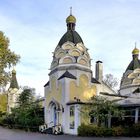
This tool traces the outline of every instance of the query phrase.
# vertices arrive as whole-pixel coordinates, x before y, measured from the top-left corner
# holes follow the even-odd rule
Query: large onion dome
[[[51,70],[53,70],[60,66],[61,67],[65,67],[66,69],[71,66],[75,66],[84,67],[89,69],[90,67],[90,57],[88,51],[88,50],[84,45],[83,41],[79,34],[75,31],[76,19],[72,14],[71,12],[70,15],[66,18],[67,32],[63,35],[58,44],[54,52],[53,53],[53,60],[51,64]]]
[[[129,65],[128,66],[124,74],[123,75],[121,82],[120,88],[122,89],[123,88],[130,88],[130,86],[133,87],[131,86],[136,86],[140,85],[140,76],[139,78],[140,72],[140,66],[139,53],[139,49],[138,49],[135,47],[132,52],[132,58],[133,58]]]
[[[75,31],[76,19],[71,13],[66,19],[67,28],[67,32],[63,35],[58,44],[60,46],[64,44],[65,42],[69,41],[75,44],[76,45],[78,43],[83,43],[82,39],[79,34]]]
[[[140,60],[138,59],[139,53],[139,49],[137,49],[136,46],[132,52],[132,55],[133,59],[132,60],[128,66],[126,70],[126,71],[131,70],[135,70],[136,68],[140,68]]]

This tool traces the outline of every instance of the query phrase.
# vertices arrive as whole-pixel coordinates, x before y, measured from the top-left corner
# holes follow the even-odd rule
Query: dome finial
[[[135,49],[137,45],[137,42],[135,42]]]
[[[70,7],[70,14],[66,19],[67,26],[67,30],[75,30],[75,27],[76,19],[72,14],[72,7]]]
[[[76,19],[72,14],[72,7],[70,7],[70,15],[66,18],[66,22],[67,24],[70,23],[74,23],[75,24],[76,23]]]

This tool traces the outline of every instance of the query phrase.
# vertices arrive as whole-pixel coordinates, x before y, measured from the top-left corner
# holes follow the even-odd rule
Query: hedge
[[[140,124],[135,124],[131,127],[124,127],[120,126],[109,128],[104,127],[100,127],[93,125],[88,125],[82,124],[82,125],[78,127],[78,135],[81,136],[91,136],[100,137],[115,136],[115,137],[120,136],[136,137],[139,137],[140,135]]]

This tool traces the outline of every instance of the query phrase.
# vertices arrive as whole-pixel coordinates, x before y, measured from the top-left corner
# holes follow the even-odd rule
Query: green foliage
[[[6,69],[11,67],[12,65],[16,65],[19,60],[20,57],[13,52],[8,48],[9,46],[9,40],[4,34],[1,30],[0,32],[0,85],[1,87],[6,85],[7,83],[10,79],[10,73],[6,71]]]
[[[11,111],[11,113],[6,115],[1,122],[4,124],[7,124],[10,128],[14,127],[15,128],[26,129],[24,130],[38,131],[38,126],[41,124],[43,124],[44,118],[44,111],[38,103],[34,102],[33,96],[32,94],[32,90],[30,89],[24,89],[22,93],[20,95],[18,100],[19,102],[19,106],[17,108],[13,108]]]
[[[78,127],[78,135],[81,136],[94,136],[99,137],[108,136],[112,136],[113,132],[114,131],[110,128],[100,127],[92,125],[88,125],[82,124],[82,125]]]
[[[125,134],[123,135],[128,136],[133,137],[131,136],[139,137],[140,135],[140,123],[136,124],[134,124],[130,127],[125,127]]]
[[[33,102],[33,97],[31,89],[24,89],[22,93],[20,95],[18,99],[18,102],[20,106],[27,106]]]
[[[119,126],[115,127],[113,127],[112,130],[113,130],[113,134],[111,135],[116,136],[123,136],[125,132],[125,129],[123,127]]]
[[[0,125],[3,125],[4,124],[3,121],[6,114],[6,112],[0,111]]]
[[[100,96],[95,96],[91,98],[90,103],[90,104],[85,105],[81,108],[81,112],[83,112],[83,114],[90,116],[92,118],[96,118],[97,125],[100,126],[101,126],[101,124],[105,122],[108,118],[112,116],[117,117],[121,117],[123,115],[123,111],[122,111],[119,109],[118,108],[114,103],[114,102],[107,100],[107,99]]]
[[[1,94],[0,95],[0,112],[6,112],[7,108],[7,94],[5,93]]]
[[[21,106],[17,108],[12,109],[12,113],[7,115],[4,119],[3,122],[3,123],[8,125],[11,129],[12,127],[16,128],[25,129],[25,130],[38,131],[38,126],[43,123],[43,116],[44,118],[43,113],[43,111],[41,107],[37,104],[33,103],[34,104],[31,104],[27,107],[28,106],[24,107],[26,106]]]
[[[82,125],[78,127],[78,135],[81,136],[94,136],[98,137],[105,136],[103,137],[109,136],[120,137],[118,136],[134,137],[139,137],[140,135],[140,124],[134,124],[133,126],[129,127],[125,127],[119,126],[111,128],[101,127],[100,127],[93,125],[88,125],[82,124]]]

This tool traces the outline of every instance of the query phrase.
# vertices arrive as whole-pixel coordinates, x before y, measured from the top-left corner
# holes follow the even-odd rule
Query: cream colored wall
[[[57,80],[56,82],[56,78],[54,77],[53,76],[50,80],[50,88],[47,93],[46,96],[46,106],[48,107],[50,102],[54,99],[55,100],[60,103],[61,103],[62,95],[62,87],[61,82],[60,84]],[[58,86],[57,87],[56,83],[57,81],[58,82]]]
[[[88,77],[84,74],[82,74],[79,78],[79,85],[76,84],[76,81],[71,81],[70,84],[70,93],[69,98],[70,96],[70,101],[73,101],[75,97],[79,99],[83,102],[85,102],[89,100],[92,96],[96,95],[96,86],[92,85],[92,86],[89,85],[89,81]]]
[[[58,80],[54,77],[53,76],[50,80],[50,83],[49,88],[48,86],[46,90],[45,88],[45,111],[49,109],[49,106],[50,102],[55,100],[57,102],[61,104],[63,103],[61,103],[62,101],[62,84],[57,81]],[[50,120],[46,119],[49,117],[47,113],[48,113],[50,112],[45,112],[45,123],[49,123]],[[63,122],[62,121],[62,113],[59,113],[59,123]]]
[[[17,106],[18,105],[17,100],[22,91],[23,90],[19,89],[13,88],[15,89],[10,88],[8,91],[8,103],[7,112],[11,113],[9,112],[11,112],[11,108],[13,108]]]
[[[93,96],[97,94],[97,92],[96,85],[92,85],[88,84],[91,83],[89,78],[88,78],[86,74],[82,74],[81,76],[80,74],[79,80],[79,84],[77,85],[76,81],[71,81],[70,84],[70,101],[74,101],[74,97],[78,98],[79,99],[81,100],[79,101],[86,102]],[[90,123],[90,119],[88,115],[85,114],[87,113],[80,113],[80,122],[85,124],[89,124]]]
[[[89,110],[89,106],[82,105],[81,108],[82,111],[85,111],[83,112],[80,112],[80,117],[81,115],[80,120],[81,124],[84,124],[82,123],[86,124],[90,124]]]

